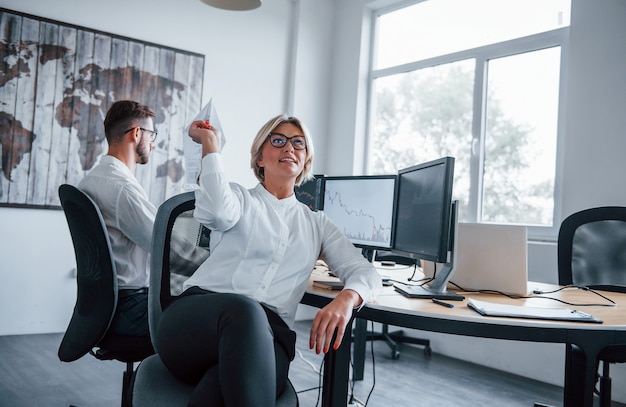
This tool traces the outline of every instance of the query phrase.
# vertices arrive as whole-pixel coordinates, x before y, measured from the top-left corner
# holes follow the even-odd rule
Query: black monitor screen
[[[405,253],[420,259],[442,263],[446,263],[449,248],[454,161],[454,157],[445,157],[439,159],[410,167],[398,171],[398,198],[396,210],[396,224],[393,249],[398,252]]]
[[[324,175],[314,175],[314,178],[305,182],[300,185],[295,187],[295,194],[297,199],[308,206],[311,210],[316,211],[320,210],[321,208],[323,196],[323,187]]]
[[[325,177],[323,209],[326,214],[346,235],[354,245],[361,248],[378,249],[390,249],[392,245],[392,238],[396,181],[396,175],[383,175],[379,176],[361,176]]]

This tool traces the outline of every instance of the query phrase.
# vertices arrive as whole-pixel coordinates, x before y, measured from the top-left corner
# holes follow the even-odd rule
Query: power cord
[[[413,268],[411,276],[407,278],[408,283],[409,282],[420,283],[418,284],[409,284],[406,282],[394,279],[389,279],[389,281],[405,285],[405,286],[418,285],[422,286],[429,283],[435,279],[436,273],[436,269],[433,277],[424,277],[420,279],[416,280],[414,279],[418,268],[417,265],[417,261],[411,266],[407,266],[406,269]],[[436,268],[436,263],[435,266]]]
[[[317,407],[319,405],[321,398],[321,392],[323,384],[323,373],[322,375],[324,363],[325,358],[322,358],[322,359],[318,373],[318,391],[317,398],[315,406]]]
[[[301,360],[303,361],[311,367],[316,373],[320,374],[320,369],[317,368],[312,362],[305,358],[300,349],[296,349],[296,351],[298,354]]]
[[[408,281],[413,281],[413,279],[415,276],[417,269],[417,264],[416,262],[413,266],[413,270],[412,274],[408,279]]]
[[[470,291],[474,293],[491,294],[496,294],[505,296],[512,299],[524,299],[535,298],[553,300],[567,305],[580,307],[585,306],[601,306],[612,307],[616,306],[615,301],[596,291],[586,286],[566,285],[554,290],[547,291],[537,290],[533,290],[531,295],[518,295],[505,293],[497,290],[476,290]],[[570,289],[573,288],[588,291],[608,301],[608,303],[573,303],[556,298],[543,295],[544,294],[551,294],[559,292],[566,289]],[[449,282],[456,287],[462,292],[469,292],[469,291],[451,281]]]
[[[437,273],[437,263],[433,263],[433,273],[432,277],[425,277],[421,279],[417,280],[413,280],[417,269],[417,263],[415,263],[414,266],[413,274],[408,279],[409,282],[415,282],[422,283],[418,285],[422,286],[425,285],[435,280]]]
[[[322,361],[320,367],[318,368],[311,362],[303,356],[302,352],[298,349],[295,349],[297,353],[302,360],[312,368],[312,370],[318,374],[318,386],[298,391],[297,390],[297,394],[303,393],[316,390],[318,391],[317,397],[316,406],[318,405],[320,400],[322,387],[322,383],[324,359],[322,357]]]
[[[374,344],[374,341],[370,341],[370,350],[372,358],[372,386],[368,394],[364,407],[368,406],[369,400],[375,388],[376,383],[375,364]],[[371,326],[371,330],[374,331],[374,322],[370,320]]]
[[[615,301],[600,293],[586,286],[567,285],[551,291],[533,290],[533,295],[526,298],[541,298],[554,300],[568,305],[577,306],[605,306],[612,307],[616,306]],[[550,294],[558,292],[570,288],[574,288],[590,292],[596,295],[609,302],[610,303],[592,304],[578,304],[567,302],[557,298],[548,297],[541,294]]]
[[[354,374],[351,382],[350,391],[350,397],[348,403],[348,407],[355,407],[359,406],[363,407],[367,407],[371,396],[375,388],[376,383],[375,360],[374,345],[374,341],[370,341],[370,351],[372,359],[372,387],[371,387],[366,400],[364,403],[355,396],[354,391],[354,386],[356,381],[354,378]],[[371,326],[371,331],[374,331],[374,322],[370,320]],[[351,360],[351,364],[354,370],[352,359]]]

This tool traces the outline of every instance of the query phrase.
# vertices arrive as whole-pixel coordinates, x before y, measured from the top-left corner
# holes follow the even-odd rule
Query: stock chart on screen
[[[323,210],[327,215],[346,235],[354,244],[361,247],[390,248],[392,241],[393,219],[395,184],[396,176],[354,176],[352,177],[327,177],[325,181]]]

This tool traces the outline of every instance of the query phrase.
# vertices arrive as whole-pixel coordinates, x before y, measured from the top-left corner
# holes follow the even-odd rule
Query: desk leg
[[[596,380],[596,356],[600,350],[598,349],[593,352],[589,350],[585,350],[584,354],[585,358],[584,377],[585,377],[584,388],[584,392],[583,399],[586,406],[593,406],[594,391]]]
[[[573,407],[584,406],[585,380],[586,382],[584,375],[580,372],[584,372],[586,364],[584,352],[576,344],[566,344],[565,372],[564,385],[564,406],[569,407]]]
[[[593,342],[587,341],[579,338],[572,343],[566,343],[565,377],[564,384],[564,407],[592,407],[594,399],[594,392],[597,370],[596,359],[601,349],[611,343],[608,339],[610,339],[610,332],[604,337],[596,337]]]
[[[353,345],[353,380],[363,380],[364,376],[364,370],[367,339],[367,320],[360,319],[356,319],[354,324]]]
[[[325,356],[324,363],[323,376],[322,407],[346,407],[348,398],[348,390],[351,340],[349,335],[345,335],[340,347],[336,351],[330,350]],[[346,328],[346,332],[351,332],[353,319],[351,320]]]

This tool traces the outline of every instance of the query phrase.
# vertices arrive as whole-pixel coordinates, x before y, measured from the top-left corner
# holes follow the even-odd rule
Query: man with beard
[[[95,201],[102,213],[109,235],[118,278],[118,304],[109,332],[122,335],[149,336],[148,317],[148,292],[151,240],[153,227],[157,209],[149,200],[145,191],[134,176],[136,165],[147,163],[157,135],[153,123],[154,113],[149,107],[133,101],[123,100],[114,103],[108,111],[104,121],[104,126],[108,147],[108,153],[101,157],[99,164],[90,171],[79,184],[78,188],[85,192]]]

